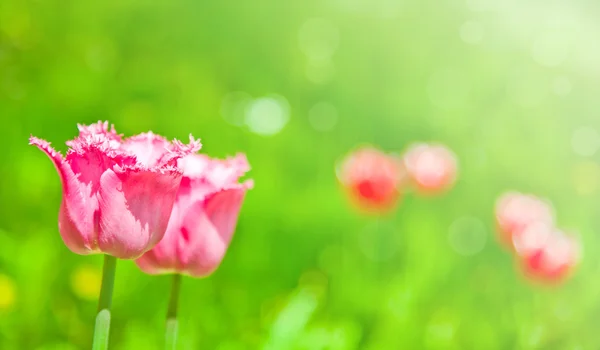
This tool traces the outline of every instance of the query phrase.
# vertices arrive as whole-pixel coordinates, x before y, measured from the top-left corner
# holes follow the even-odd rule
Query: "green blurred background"
[[[76,136],[76,124],[108,119],[126,136],[151,129],[170,138],[202,137],[205,152],[216,157],[246,152],[253,168],[249,176],[257,182],[244,204],[235,238],[219,271],[205,280],[184,279],[182,291],[180,349],[332,349],[600,349],[597,324],[600,319],[599,243],[600,139],[600,3],[589,0],[401,0],[191,1],[109,0],[97,3],[67,0],[0,0],[0,349],[86,349],[90,347],[102,256],[76,256],[64,246],[57,231],[57,215],[61,194],[59,178],[46,156],[26,143],[30,134],[47,139],[64,152],[64,141]],[[362,215],[348,203],[337,183],[334,167],[342,155],[359,144],[371,143],[393,153],[419,140],[438,140],[450,146],[460,158],[460,176],[455,188],[444,196],[423,198],[407,193],[395,214],[378,219]],[[498,195],[509,188],[538,194],[554,202],[560,226],[581,233],[585,257],[574,277],[555,288],[534,285],[521,278],[510,255],[494,239],[493,204]],[[112,349],[160,349],[170,278],[145,276],[129,260],[118,263],[111,340]]]

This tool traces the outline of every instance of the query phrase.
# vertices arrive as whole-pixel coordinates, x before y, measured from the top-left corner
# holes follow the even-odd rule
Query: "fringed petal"
[[[142,166],[151,167],[158,165],[159,161],[168,151],[170,144],[170,142],[161,136],[150,132],[148,132],[133,136],[125,140],[122,146],[125,150],[136,156],[137,160]]]
[[[78,124],[77,126],[80,133],[80,137],[85,136],[100,134],[111,140],[121,142],[122,138],[122,135],[117,133],[115,129],[114,125],[110,124],[110,130],[108,121],[98,121],[97,123],[89,125]]]
[[[179,160],[184,158],[196,154],[200,150],[202,146],[200,140],[194,138],[190,133],[189,139],[189,143],[185,144],[180,141],[176,139],[170,144],[168,151],[163,156],[160,160],[160,163],[164,166],[173,166],[177,167]]]

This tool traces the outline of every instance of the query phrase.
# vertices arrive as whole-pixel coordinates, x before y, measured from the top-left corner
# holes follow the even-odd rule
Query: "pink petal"
[[[141,270],[149,274],[174,273],[179,273],[182,269],[181,265],[178,260],[178,242],[182,227],[182,217],[185,211],[182,211],[181,205],[178,198],[173,208],[166,232],[164,236],[157,245],[137,259],[136,263]],[[185,210],[189,206],[185,204]]]
[[[171,151],[179,153],[183,156],[196,153],[201,149],[202,145],[199,139],[195,139],[190,133],[189,138],[189,143],[185,144],[182,142],[176,139],[172,142]]]
[[[63,189],[63,198],[59,213],[59,230],[64,241],[68,248],[74,252],[80,254],[87,254],[91,253],[95,250],[94,241],[94,234],[95,230],[94,219],[94,214],[97,208],[97,201],[91,192],[91,188],[86,186],[80,182],[67,161],[45,141],[34,137],[30,137],[30,144],[34,145],[47,154],[53,162],[59,174]]]
[[[83,137],[97,134],[101,134],[107,138],[116,141],[121,142],[122,138],[122,135],[118,134],[115,129],[114,125],[110,125],[110,131],[109,129],[109,125],[108,121],[99,121],[95,124],[88,125],[78,124],[77,126],[80,133],[80,137]]]
[[[154,248],[147,252],[137,259],[135,261],[136,264],[144,273],[152,275],[171,273],[177,273],[181,272],[176,268],[175,254],[163,253],[162,251],[171,247],[170,245],[162,245],[159,243]],[[167,237],[167,233],[163,239],[163,240]]]
[[[177,140],[170,142],[161,136],[150,132],[137,135],[127,139],[122,145],[123,149],[136,156],[140,164],[147,167],[164,166],[175,166],[178,159],[191,154],[195,153],[200,150],[201,146],[200,142],[196,140],[190,135],[190,143],[186,145]]]
[[[251,169],[246,157],[244,154],[238,154],[234,157],[228,158],[224,160],[214,159],[202,154],[193,154],[182,159],[180,163],[184,171],[184,176],[197,179],[200,178],[206,178],[216,187],[221,187],[228,184],[237,183],[238,179]]]
[[[543,242],[539,245],[538,249],[534,251],[528,256],[523,257],[522,266],[527,277],[541,282],[550,283],[558,283],[563,281],[572,271],[579,261],[581,251],[581,247],[578,240],[574,237],[566,235],[565,232],[555,228],[551,235]]]
[[[126,139],[122,145],[122,148],[135,155],[139,162],[148,167],[155,166],[168,150],[170,142],[161,136],[150,132],[144,133]]]
[[[178,254],[185,273],[195,277],[202,277],[210,274],[219,266],[225,254],[235,230],[239,213],[245,194],[245,189],[241,185],[240,188],[222,191],[209,196],[205,201],[195,203],[189,210],[184,219],[178,242]]]
[[[180,189],[180,196],[184,197],[189,193],[190,202],[201,200],[211,193],[237,185],[240,177],[250,170],[249,162],[244,154],[239,154],[234,157],[223,160],[211,158],[205,155],[199,154],[193,154],[180,159],[179,164],[183,169],[185,178]]]
[[[176,139],[171,144],[167,153],[166,152],[159,162],[165,166],[171,166],[178,167],[179,160],[185,157],[192,155],[196,153],[200,150],[202,146],[199,140],[190,135],[189,138],[190,143],[185,144],[180,141]]]
[[[100,122],[88,126],[79,124],[78,128],[80,132],[78,137],[65,143],[71,148],[70,152],[83,153],[87,148],[92,147],[98,148],[107,153],[110,152],[117,152],[121,144],[121,135],[116,133],[113,125],[109,131],[108,127],[108,122]]]
[[[59,173],[60,179],[64,182],[65,175],[63,171],[63,158],[62,154],[53,149],[50,143],[46,141],[33,136],[31,136],[29,140],[29,144],[38,147],[42,151],[47,154],[50,159],[53,163]]]
[[[457,170],[457,162],[456,157],[452,151],[443,145],[418,143],[410,147],[406,152],[404,158],[405,167],[409,176],[412,180],[422,192],[431,193],[439,192],[448,188],[455,182]]]
[[[509,244],[529,226],[533,224],[540,223],[544,224],[550,227],[554,226],[554,215],[551,206],[543,200],[532,195],[527,195],[515,192],[510,192],[501,196],[497,201],[495,209],[495,215],[501,242]]]
[[[237,184],[240,177],[250,170],[250,167],[246,157],[244,154],[239,154],[232,158],[229,158],[223,161],[213,161],[211,170],[207,175],[207,179],[214,187],[223,188],[233,184]]]
[[[99,202],[99,235],[98,242],[100,249],[104,252],[123,259],[133,259],[138,257],[158,243],[164,235],[182,176],[180,172],[174,171],[159,172],[148,170],[132,170],[124,167],[123,169],[107,170],[100,179]]]
[[[244,154],[224,160],[213,159],[203,155],[189,155],[179,160],[179,166],[185,170],[164,238],[152,249],[136,260],[137,265],[146,273],[153,274],[178,272],[200,277],[210,274],[220,263],[231,240],[245,191],[253,186],[253,182],[249,180],[239,185],[238,180],[250,169]]]
[[[167,228],[164,237],[152,249],[136,260],[136,264],[146,273],[150,274],[173,273],[177,273],[181,272],[183,268],[178,255],[179,237],[187,234],[183,228],[183,221],[184,217],[191,205],[187,196],[184,200],[181,195],[181,185],[176,200],[173,207]],[[183,177],[182,184],[186,181],[189,185],[189,179]]]
[[[239,184],[234,188],[213,194],[208,199],[197,201],[192,204],[181,202],[179,196],[174,207],[165,236],[155,247],[136,260],[137,265],[145,272],[149,274],[184,272],[197,277],[208,275],[219,265],[231,240],[235,227],[245,192],[253,184],[250,180],[243,184]]]
[[[60,205],[58,225],[60,234],[66,246],[72,251],[77,254],[84,255],[95,253],[99,253],[96,242],[93,241],[94,233],[93,229],[87,231],[85,235],[76,227],[78,226],[71,217],[71,213],[66,208],[66,202],[64,198]],[[93,221],[85,217],[85,214],[79,216],[76,220],[80,221],[79,225],[80,227],[90,225],[93,227],[93,222],[85,221],[86,219]]]

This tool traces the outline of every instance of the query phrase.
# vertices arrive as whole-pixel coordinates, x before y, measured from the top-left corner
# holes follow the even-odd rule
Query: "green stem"
[[[181,274],[174,274],[171,287],[171,292],[169,304],[167,314],[166,329],[165,340],[165,350],[172,350],[176,349],[177,336],[178,332],[177,307],[178,307],[179,293],[181,282]]]
[[[104,350],[108,349],[108,345],[111,315],[110,314],[110,307],[111,307],[115,273],[116,269],[116,258],[105,254],[104,259],[103,274],[98,306],[98,312],[95,325],[92,349],[95,350]]]

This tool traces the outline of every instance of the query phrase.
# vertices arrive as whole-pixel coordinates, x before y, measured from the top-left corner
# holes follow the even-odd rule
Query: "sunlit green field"
[[[232,244],[221,267],[207,279],[183,279],[180,311],[180,349],[350,350],[437,349],[599,349],[600,267],[599,251],[600,213],[600,5],[593,1],[488,0],[164,1],[109,0],[101,2],[71,1],[0,0],[0,317],[0,349],[90,349],[103,257],[75,255],[66,248],[58,233],[57,216],[62,193],[58,174],[47,157],[27,143],[30,133],[46,139],[65,152],[64,141],[77,136],[76,124],[108,120],[127,136],[149,130],[174,138],[187,139],[189,132],[202,139],[204,153],[220,157],[246,152],[256,188],[248,192]],[[426,197],[406,192],[396,212],[380,218],[363,214],[348,202],[336,179],[336,167],[347,152],[362,144],[373,144],[389,152],[400,152],[413,141],[442,141],[457,153],[461,170],[455,187],[443,196]],[[514,258],[495,241],[494,204],[499,194],[512,189],[536,194],[553,202],[560,226],[580,233],[584,256],[572,277],[558,286],[545,286],[527,281],[515,267]],[[117,265],[110,349],[161,349],[169,283],[168,276],[154,277],[143,274],[130,260]]]

